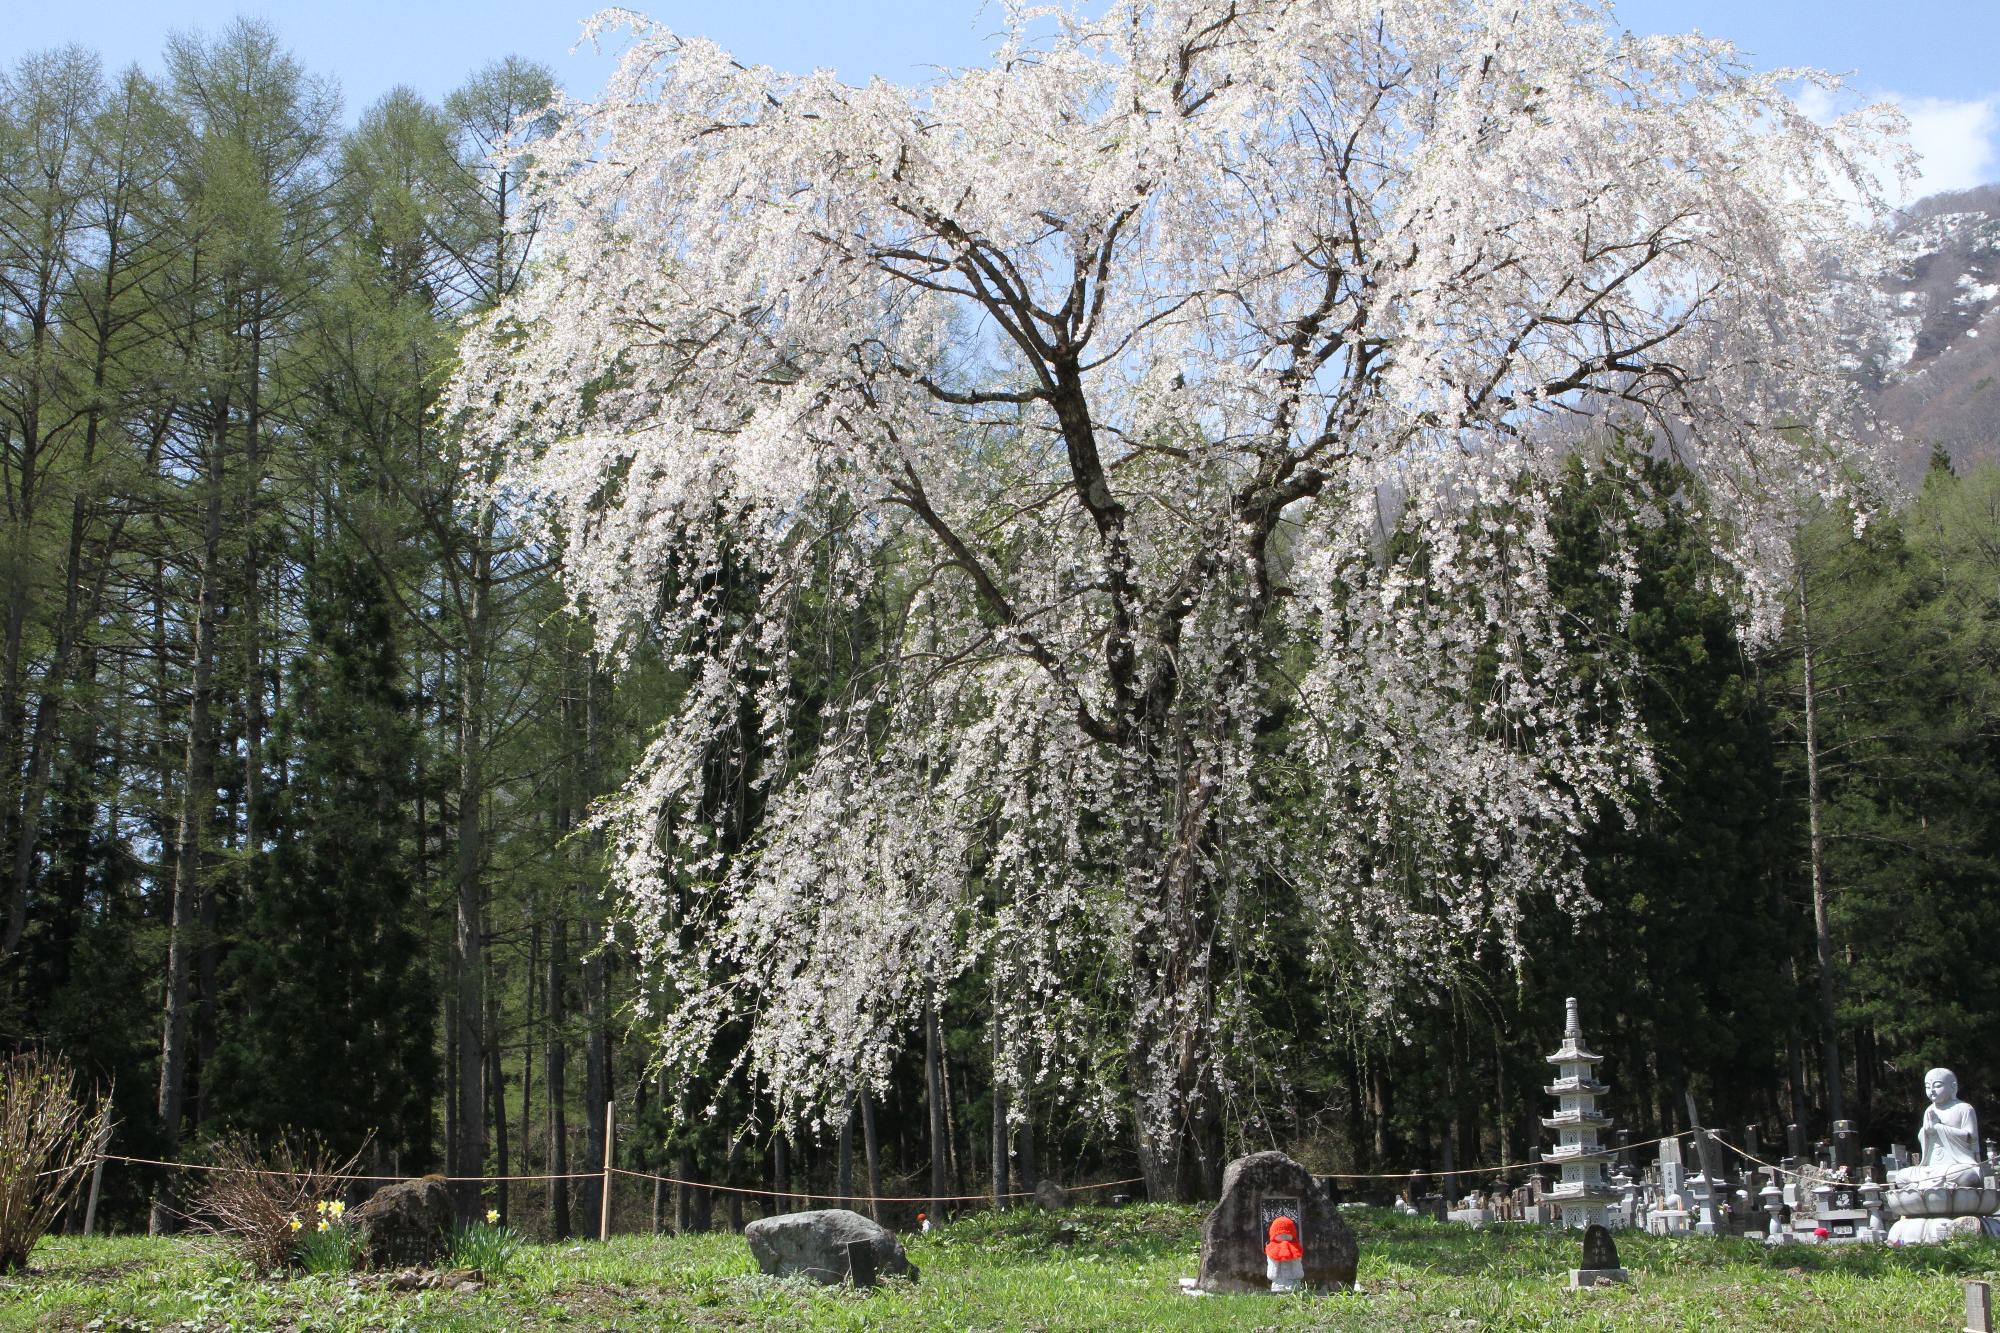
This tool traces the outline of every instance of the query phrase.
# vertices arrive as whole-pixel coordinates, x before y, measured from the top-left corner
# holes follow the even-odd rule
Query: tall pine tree
[[[405,689],[389,592],[371,563],[335,538],[307,562],[304,607],[308,644],[292,662],[290,698],[276,737],[289,776],[269,813],[274,845],[253,900],[251,925],[232,957],[236,971],[226,1071],[218,1081],[234,1120],[266,1132],[283,1127],[315,1132],[340,1149],[353,1148],[369,1130],[406,1170],[430,1158],[436,1069],[433,1035],[436,1002],[416,903],[407,805],[412,797],[419,733]]]

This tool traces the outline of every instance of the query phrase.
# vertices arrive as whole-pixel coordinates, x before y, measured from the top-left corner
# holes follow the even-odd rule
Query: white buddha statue
[[[1925,1091],[1929,1101],[1917,1134],[1920,1163],[1893,1173],[1893,1183],[1903,1189],[1938,1189],[1963,1186],[1978,1187],[1982,1182],[1978,1125],[1973,1106],[1957,1098],[1958,1085],[1955,1075],[1949,1069],[1935,1068],[1925,1074]]]

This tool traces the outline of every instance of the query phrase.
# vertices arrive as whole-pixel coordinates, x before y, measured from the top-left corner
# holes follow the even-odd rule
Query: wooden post
[[[94,1149],[96,1160],[93,1166],[91,1183],[83,1223],[83,1235],[88,1236],[93,1235],[94,1219],[100,1195],[101,1183],[111,1126],[107,1123],[98,1136]]]
[[[607,1097],[605,1109],[605,1129],[601,1195],[600,1240],[608,1240],[612,1198],[612,1167],[615,1149],[614,1128],[614,1102]]]

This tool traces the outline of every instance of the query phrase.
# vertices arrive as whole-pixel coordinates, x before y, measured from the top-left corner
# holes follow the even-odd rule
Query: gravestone
[[[1657,1235],[1679,1234],[1687,1229],[1689,1212],[1688,1204],[1690,1192],[1687,1185],[1679,1138],[1668,1137],[1658,1145],[1658,1206],[1647,1216],[1647,1229]]]
[[[1857,1181],[1861,1167],[1861,1158],[1859,1134],[1853,1122],[1848,1120],[1839,1120],[1834,1123],[1833,1144],[1833,1164],[1836,1170],[1844,1170],[1849,1181]]]
[[[448,1187],[440,1180],[425,1178],[386,1185],[353,1211],[351,1224],[361,1229],[365,1263],[372,1268],[427,1266],[441,1258],[449,1248],[456,1214]]]
[[[1347,1290],[1353,1288],[1359,1255],[1353,1234],[1325,1192],[1303,1166],[1281,1152],[1266,1151],[1233,1160],[1225,1172],[1221,1197],[1204,1221],[1198,1287],[1206,1292],[1269,1291],[1264,1245],[1271,1223],[1282,1214],[1296,1222],[1303,1254],[1304,1286],[1318,1290]]]
[[[1815,1236],[1828,1243],[1862,1242],[1868,1239],[1869,1215],[1859,1186],[1843,1179],[1834,1179],[1815,1186]],[[1817,1237],[1818,1230],[1825,1230],[1824,1237]]]
[[[1469,1206],[1461,1208],[1447,1210],[1446,1221],[1476,1228],[1482,1227],[1496,1220],[1493,1210],[1482,1206]]]
[[[1608,1228],[1598,1224],[1592,1224],[1584,1229],[1581,1267],[1569,1271],[1569,1288],[1576,1289],[1629,1281],[1629,1275],[1621,1266],[1615,1243]]]
[[[1684,1165],[1680,1141],[1676,1138],[1665,1138],[1658,1145],[1658,1166],[1661,1191],[1667,1194],[1682,1194],[1684,1180]]]
[[[746,1226],[743,1235],[762,1272],[776,1277],[804,1276],[827,1285],[837,1285],[855,1275],[856,1285],[860,1285],[851,1247],[860,1242],[872,1249],[874,1274],[901,1275],[915,1280],[918,1274],[895,1235],[863,1215],[846,1209],[823,1209],[759,1219]]]

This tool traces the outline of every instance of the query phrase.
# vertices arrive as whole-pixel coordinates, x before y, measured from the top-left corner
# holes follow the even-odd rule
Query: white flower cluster
[[[1505,943],[1532,894],[1580,898],[1575,839],[1646,777],[1643,741],[1605,660],[1551,590],[1549,511],[1556,473],[1581,436],[1633,431],[1694,464],[1755,608],[1769,608],[1797,499],[1849,485],[1855,425],[1832,331],[1864,311],[1879,238],[1853,218],[1899,126],[1880,108],[1819,127],[1783,95],[1792,73],[1752,74],[1715,40],[1620,36],[1583,0],[1114,0],[1095,16],[1018,14],[993,64],[915,88],[780,75],[618,11],[632,44],[600,100],[567,104],[530,163],[545,245],[532,281],[467,337],[454,405],[559,541],[569,582],[611,645],[643,630],[669,646],[688,689],[608,820],[670,1060],[697,1067],[730,1024],[749,1035],[741,1055],[792,1116],[846,1105],[948,980],[986,964],[1011,1074],[1109,1114],[1121,1073],[1138,1095],[1149,1169],[1173,1170],[1172,1126],[1212,1122],[1243,1046],[1223,1040],[1244,1009],[1230,987],[1279,929],[1305,933],[1328,967],[1380,999],[1485,940]],[[870,657],[805,718],[793,656],[819,619],[870,624]],[[756,749],[760,819],[728,847],[712,815],[715,760]],[[1297,902],[1297,921],[1271,919],[1272,885]]]

